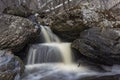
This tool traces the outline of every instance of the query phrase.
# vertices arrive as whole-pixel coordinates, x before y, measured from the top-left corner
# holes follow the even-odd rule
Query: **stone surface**
[[[0,13],[4,13],[14,15],[25,17],[31,16],[30,15],[35,13],[38,12],[38,13],[41,12],[46,9],[49,9],[45,2],[49,2],[47,4],[52,1],[45,0],[47,1],[43,0],[8,0],[10,1],[6,0],[0,0]]]
[[[87,28],[88,28],[88,27],[84,25],[83,16],[81,8],[75,8],[77,7],[73,8],[72,8],[66,11],[60,13],[60,14],[53,16],[52,21],[50,24],[52,30],[57,34],[64,39],[69,40],[67,41],[72,41],[77,38],[78,38],[80,32]]]
[[[28,8],[29,2],[31,0],[8,0],[10,1],[6,0],[0,0],[0,13],[4,13],[9,14],[20,16],[26,17],[30,15],[32,13],[29,7]]]
[[[24,17],[28,17],[33,14],[35,14],[31,11],[33,10],[30,10],[26,5],[22,5],[18,7],[17,6],[15,7],[8,7],[4,9],[3,13],[12,15]]]
[[[19,80],[21,75],[22,75],[22,74],[24,70],[24,66],[21,60],[17,57],[12,54],[11,53],[10,51],[6,50],[0,50],[0,80]]]
[[[39,32],[38,28],[35,27],[32,23],[32,22],[27,19],[15,16],[8,15],[2,14],[0,16],[0,49],[8,49],[12,50],[16,52],[21,50],[28,42],[29,44],[29,41],[32,41],[36,36],[38,32],[39,34]]]
[[[107,28],[101,29],[103,28],[99,28],[95,27],[97,28],[92,28],[84,31],[81,33],[80,38],[74,41],[72,45],[72,47],[78,50],[79,50],[80,54],[84,55],[84,56],[92,61],[94,61],[94,62],[103,64],[107,65],[120,64],[120,29],[118,28]]]

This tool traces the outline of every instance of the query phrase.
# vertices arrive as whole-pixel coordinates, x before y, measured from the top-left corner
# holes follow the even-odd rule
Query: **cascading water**
[[[41,44],[38,44],[32,45],[29,51],[28,60],[27,64],[43,63],[54,62],[63,62],[67,64],[73,63],[72,62],[72,58],[71,54],[72,54],[70,46],[72,44],[68,43],[45,43]]]
[[[43,42],[45,43],[31,45],[29,51],[29,53],[27,63],[28,64],[44,63],[53,62],[63,62],[68,64],[69,62],[69,64],[72,63],[72,55],[71,57],[72,53],[71,48],[71,43],[62,43],[58,37],[52,32],[48,26],[44,26],[40,25],[41,30],[40,37],[41,35],[43,40],[41,41],[39,42]],[[41,40],[41,36],[40,39]]]
[[[46,43],[56,42],[60,42],[60,39],[54,34],[53,33],[48,26],[42,26],[41,24],[41,31],[40,36],[42,36],[43,40],[42,41]],[[40,39],[41,39],[41,38],[40,37]]]
[[[109,68],[104,66],[100,66],[100,70],[102,67],[103,71],[100,72],[98,67],[97,66],[89,65],[86,66],[87,62],[82,62],[86,64],[80,64],[79,68],[76,64],[75,65],[73,58],[74,60],[72,53],[73,53],[71,47],[71,43],[67,43],[61,42],[61,40],[52,32],[48,26],[45,26],[39,25],[41,29],[40,38],[40,43],[31,45],[28,54],[27,63],[25,73],[22,80],[87,80],[85,79],[96,77],[113,76],[119,73],[120,75],[120,70],[118,66],[119,65],[115,66]],[[110,72],[104,72],[105,70]]]
[[[29,70],[33,69],[35,63],[36,68],[37,66],[36,70],[39,67],[43,72],[40,71],[39,74],[40,74],[39,77],[35,77],[33,74],[33,78],[30,80],[39,80],[48,75],[50,75],[57,72],[62,70],[62,69],[65,70],[69,70],[67,71],[72,70],[74,73],[74,70],[76,70],[75,72],[79,70],[79,71],[82,70],[84,71],[86,69],[83,67],[81,67],[81,69],[76,66],[78,65],[73,64],[73,59],[71,47],[71,43],[65,43],[61,42],[59,38],[51,31],[49,27],[45,26],[40,26],[42,30],[41,31],[40,36],[42,36],[42,37],[45,42],[43,43],[42,43],[31,45],[28,53],[27,66],[28,64],[27,69],[29,69],[25,72],[29,72]],[[73,78],[68,75],[69,79],[69,80],[73,80]],[[29,80],[30,78],[25,77],[23,80]],[[56,69],[56,70],[53,69],[57,68]],[[33,73],[35,71],[34,69]],[[60,72],[62,75],[63,71],[62,73]],[[64,76],[66,74],[65,72]],[[30,73],[25,73],[28,74]],[[34,73],[37,74],[39,73]],[[49,70],[50,68],[50,72]],[[40,38],[41,40],[41,37]]]
[[[38,14],[36,14],[29,17],[29,19],[37,26],[35,27],[41,28],[40,36],[37,42],[39,43],[37,44],[31,45],[29,50],[28,55],[27,64],[33,64],[40,63],[55,62],[59,62],[70,63],[68,64],[72,63],[72,58],[71,43],[62,43],[58,36],[57,36],[53,33],[49,27],[50,26],[45,26],[39,25],[37,21],[36,20],[36,16],[37,18]]]

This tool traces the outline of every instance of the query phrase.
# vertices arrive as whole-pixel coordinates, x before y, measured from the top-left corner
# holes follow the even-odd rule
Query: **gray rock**
[[[72,47],[78,50],[79,50],[80,54],[84,55],[86,57],[92,61],[99,63],[101,63],[107,65],[120,64],[120,29],[118,28],[107,28],[103,29],[99,28],[95,27],[97,28],[92,28],[84,31],[81,33],[80,38],[74,41],[72,45]]]
[[[21,50],[29,41],[32,41],[36,36],[38,31],[39,34],[39,32],[38,28],[34,28],[36,27],[32,24],[32,22],[27,19],[15,16],[7,15],[4,14],[0,15],[0,49],[8,49],[12,50],[16,52]]]
[[[8,0],[10,1],[6,0],[0,0],[0,13],[4,13],[14,15],[25,17],[27,17],[32,14],[32,10],[30,9],[30,5],[31,1],[29,0]]]
[[[63,39],[67,40],[68,41],[72,41],[79,37],[79,33],[89,27],[85,25],[83,20],[83,16],[81,8],[77,7],[73,7],[75,8],[72,8],[68,10],[67,9],[67,14],[66,11],[59,13],[61,14],[55,15],[54,15],[50,24],[52,30],[57,34]]]
[[[41,7],[46,4],[44,3],[47,1],[43,0],[0,0],[0,13],[4,13],[14,15],[25,17],[31,16],[30,15],[35,13],[38,12],[42,12],[43,9]]]
[[[6,50],[0,50],[0,80],[19,80],[21,75],[22,75],[22,74],[24,70],[24,66],[21,60],[17,57],[12,54],[11,53],[10,51]]]

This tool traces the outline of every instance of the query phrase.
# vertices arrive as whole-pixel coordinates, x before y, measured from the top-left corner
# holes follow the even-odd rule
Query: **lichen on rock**
[[[21,50],[27,43],[30,43],[28,42],[35,38],[38,33],[39,35],[39,29],[34,27],[36,26],[34,25],[33,24],[33,23],[27,19],[15,16],[3,14],[1,14],[0,17],[0,49],[8,49],[12,50],[16,52]]]

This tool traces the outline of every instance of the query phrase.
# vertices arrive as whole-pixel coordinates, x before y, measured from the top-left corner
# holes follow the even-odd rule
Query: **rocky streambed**
[[[53,11],[52,13],[47,12],[48,6],[46,7],[44,6],[43,5],[41,9],[41,5],[46,3],[42,0],[37,0],[33,1],[29,0],[8,0],[10,1],[4,0],[0,0],[0,80],[119,80],[120,78],[120,42],[120,30],[119,5],[120,1],[116,0],[117,3],[113,3],[113,5],[108,5],[106,6],[107,10],[98,6],[97,7],[96,9],[95,6],[90,7],[95,3],[96,4],[100,4],[100,0],[97,1],[93,0],[91,2],[87,3],[83,1],[82,0],[80,5],[76,5],[68,9],[64,10],[61,10],[64,8],[59,8],[61,11],[57,13]],[[40,26],[41,24],[45,25],[49,28],[50,28],[48,32],[51,36],[52,40],[56,40],[53,35],[57,34],[56,35],[60,37],[63,42],[71,42],[72,44],[70,47],[76,52],[72,52],[76,58],[74,62],[76,64],[67,65],[59,63],[50,63],[36,64],[26,65],[26,61],[30,45],[34,44],[41,44],[42,42],[36,40],[41,40],[41,33],[45,33],[44,26]],[[43,47],[42,46],[42,51],[40,46],[36,47],[38,49],[37,53],[39,53],[39,54],[44,52],[48,54],[53,52],[54,51],[55,55],[57,49],[52,48],[52,50],[45,47],[47,49],[45,52]],[[107,4],[111,4],[110,0],[108,0]],[[36,53],[33,49],[32,53],[36,54]],[[45,36],[49,37],[50,36],[46,34],[43,36]],[[36,57],[39,59],[40,54]],[[61,3],[57,5],[63,5],[65,5]],[[104,6],[105,7],[105,4],[101,4]],[[50,33],[53,31],[55,33]],[[57,7],[53,7],[56,8],[60,6],[58,6]],[[43,28],[44,30],[40,30]],[[24,57],[24,60],[20,60],[23,59]],[[54,58],[53,55],[52,58]]]
[[[29,42],[34,40],[35,36],[40,32],[38,28],[35,28],[35,27],[31,21],[27,19],[20,17],[11,15],[1,14],[0,17],[0,50],[1,48],[0,53],[0,80],[18,80],[24,71],[24,65],[22,61],[23,60],[19,60],[21,59],[15,56],[14,57],[14,53],[19,53]]]

